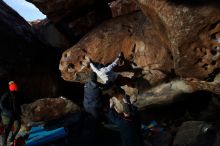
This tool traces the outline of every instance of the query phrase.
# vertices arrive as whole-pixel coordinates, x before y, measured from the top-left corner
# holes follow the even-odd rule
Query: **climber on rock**
[[[86,126],[86,130],[89,135],[87,139],[87,143],[89,143],[89,146],[98,146],[100,142],[100,138],[101,134],[100,134],[102,115],[103,100],[102,95],[102,90],[104,90],[105,86],[105,85],[98,82],[97,81],[97,77],[96,73],[92,72],[90,75],[90,80],[84,84],[84,98],[83,103],[85,111],[91,116],[86,116],[85,120]]]
[[[117,58],[109,65],[105,66],[101,64],[96,64],[91,61],[91,59],[88,59],[89,64],[93,72],[95,72],[98,76],[103,82],[106,86],[106,88],[108,88],[112,86],[113,84],[119,87],[119,86],[123,86],[126,85],[130,87],[134,87],[136,81],[128,77],[125,77],[113,71],[114,67],[115,67],[120,64],[124,61],[124,57],[122,52],[120,53],[119,53]]]
[[[103,84],[110,85],[113,83],[114,83],[118,76],[118,73],[114,72],[113,69],[115,67],[120,63],[122,57],[122,53],[119,53],[118,57],[109,65],[107,66],[103,66],[100,64],[96,66],[96,64],[95,66],[91,60],[90,61],[90,66],[93,72],[95,72],[100,79],[105,83]]]
[[[0,102],[1,115],[2,123],[5,129],[2,138],[2,146],[6,146],[7,145],[7,141],[9,134],[10,131],[14,123],[14,130],[10,138],[10,144],[14,145],[13,144],[14,140],[16,136],[19,131],[21,125],[20,118],[21,113],[20,102],[19,103],[20,99],[18,97],[18,92],[17,94],[18,89],[17,86],[14,81],[10,81],[9,84],[9,91],[8,91],[2,95]]]
[[[92,72],[90,76],[90,80],[86,83],[85,82],[84,89],[84,99],[83,104],[86,112],[90,113],[95,119],[99,120],[100,116],[100,110],[102,106],[101,90],[104,88],[104,85],[98,82],[97,81],[97,77],[96,73]]]
[[[141,133],[141,124],[139,114],[136,107],[133,105],[132,105],[128,96],[124,94],[125,96],[123,99],[124,104],[123,106],[123,110],[122,114],[120,114],[116,111],[119,111],[116,109],[114,101],[111,98],[110,101],[110,109],[108,115],[108,119],[109,117],[110,121],[117,125],[119,128],[123,146],[143,146],[144,144],[144,142]]]

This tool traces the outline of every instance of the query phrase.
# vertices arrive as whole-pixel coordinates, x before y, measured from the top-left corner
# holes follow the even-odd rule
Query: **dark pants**
[[[14,130],[10,139],[10,142],[13,142],[16,136],[20,129],[21,123],[19,118],[11,118],[7,116],[2,115],[1,117],[2,119],[2,123],[5,129],[4,133],[2,137],[2,146],[6,146],[7,144],[7,139],[9,135],[11,129],[14,123]]]
[[[90,114],[97,120],[101,119],[100,118],[100,109],[99,108],[91,107],[85,107],[85,111]]]
[[[82,146],[86,145],[84,146],[99,146],[100,138],[101,119],[100,108],[88,107],[84,107],[86,112],[90,115],[88,116],[87,114],[84,121],[85,122],[84,129],[84,136],[86,140],[84,145]]]

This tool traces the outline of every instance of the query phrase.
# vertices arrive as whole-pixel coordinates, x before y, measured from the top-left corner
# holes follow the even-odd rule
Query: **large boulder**
[[[109,18],[111,18],[111,11],[109,7],[107,2],[102,0],[89,0],[91,1],[84,0],[80,1],[74,0],[26,0],[32,3],[39,8],[41,12],[45,14],[49,20],[53,22],[53,23],[61,33],[62,33],[68,38],[71,43],[75,43],[80,38],[97,25]]]
[[[112,19],[103,23],[94,29],[80,40],[77,44],[64,52],[60,61],[60,69],[63,79],[68,81],[85,82],[89,77],[90,69],[88,65],[88,58],[97,63],[107,64],[112,62],[116,57],[119,52],[123,52],[125,60],[123,65],[115,69],[126,77],[132,79],[135,89],[125,87],[126,93],[130,92],[139,107],[143,107],[147,105],[158,104],[172,103],[178,94],[187,93],[191,93],[200,90],[207,90],[219,94],[219,77],[218,73],[219,63],[219,49],[220,45],[219,36],[220,25],[219,24],[220,16],[219,3],[212,3],[205,5],[203,3],[197,2],[198,5],[191,5],[183,3],[179,4],[172,1],[159,0],[151,1],[138,1],[144,13],[137,12]],[[207,79],[212,82],[203,81]]]
[[[60,70],[62,74],[63,79],[70,81],[84,82],[88,78],[89,68],[85,65],[87,57],[91,58],[94,62],[105,64],[111,63],[117,56],[121,52],[123,52],[125,59],[125,66],[128,70],[122,71],[126,73],[125,71],[129,72],[126,76],[130,76],[132,72],[134,77],[138,78],[141,76],[141,78],[147,79],[154,84],[166,76],[163,74],[170,72],[173,66],[170,54],[168,49],[164,41],[158,37],[158,33],[154,30],[146,17],[140,11],[129,15],[118,17],[114,19],[107,21],[92,31],[84,37],[75,45],[69,49],[64,52],[60,62]],[[150,70],[158,75],[150,78],[151,74]],[[140,75],[146,74],[146,76],[142,76]]]
[[[36,100],[35,102],[28,104],[26,104],[22,105],[22,121],[24,125],[29,126],[35,123],[42,122],[44,122],[62,117],[68,114],[74,113],[79,111],[80,108],[75,104],[71,101],[65,98],[61,97],[62,98],[47,98]]]

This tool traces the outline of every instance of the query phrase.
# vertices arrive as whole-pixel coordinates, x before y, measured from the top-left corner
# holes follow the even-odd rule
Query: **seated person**
[[[124,95],[126,96],[123,98],[124,105],[123,106],[123,113],[121,114],[117,113],[115,109],[114,108],[115,105],[112,99],[110,99],[110,109],[108,115],[108,119],[109,117],[110,121],[117,125],[119,128],[123,146],[143,146],[144,144],[144,142],[141,133],[141,124],[139,116],[139,114],[136,107],[133,105],[131,103],[128,97],[128,96]]]

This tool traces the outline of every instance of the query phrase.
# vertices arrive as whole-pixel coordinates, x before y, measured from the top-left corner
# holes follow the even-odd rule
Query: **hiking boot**
[[[9,140],[9,142],[13,142],[15,140],[15,136],[12,134]]]
[[[13,142],[9,142],[8,141],[7,146],[13,146]]]

